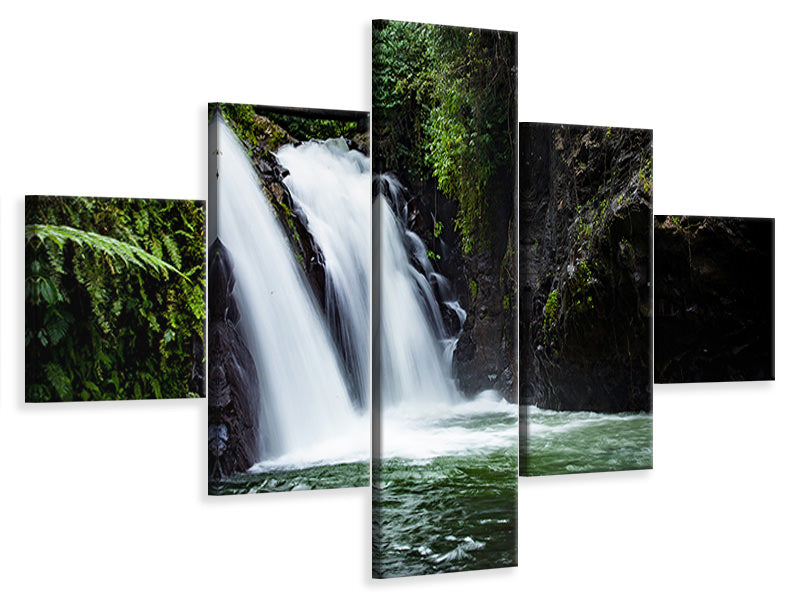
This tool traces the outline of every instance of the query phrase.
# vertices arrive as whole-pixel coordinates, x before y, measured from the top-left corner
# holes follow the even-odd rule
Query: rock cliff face
[[[518,401],[517,333],[517,293],[518,287],[515,189],[511,183],[515,178],[513,172],[502,178],[508,185],[493,188],[488,203],[488,234],[486,244],[476,248],[464,257],[463,268],[458,279],[460,289],[467,292],[462,295],[467,313],[463,331],[454,355],[454,373],[461,388],[470,395],[486,389],[496,389],[509,401]]]
[[[655,222],[655,382],[662,383],[774,379],[774,220],[713,217],[657,216]]]
[[[652,131],[524,123],[520,125],[520,346],[521,402],[549,409],[609,412],[652,410],[650,333],[652,320],[651,287],[652,195]]]
[[[235,284],[233,266],[224,245],[217,239],[212,244],[209,250],[209,362],[210,367],[208,391],[209,412],[208,417],[208,465],[210,482],[247,469],[256,462],[258,449],[258,411],[259,403],[258,378],[255,363],[242,337],[236,329],[240,314],[232,294]]]

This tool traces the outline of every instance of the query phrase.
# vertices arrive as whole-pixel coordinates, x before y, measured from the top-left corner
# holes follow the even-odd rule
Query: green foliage
[[[578,264],[572,277],[569,283],[569,289],[576,309],[580,312],[590,309],[594,309],[594,305],[593,298],[590,292],[591,287],[594,283],[594,278],[590,266],[585,260],[581,260]]]
[[[47,197],[29,199],[26,204],[26,401],[117,399],[143,397],[183,397],[191,395],[188,386],[193,364],[191,343],[203,340],[205,312],[205,208],[200,202]]]
[[[578,232],[579,236],[582,240],[590,237],[594,226],[594,223],[590,220],[584,220],[584,215],[579,215]]]
[[[442,256],[436,253],[432,250],[427,250],[427,256],[429,260],[440,260]]]
[[[69,378],[64,371],[58,364],[50,362],[44,365],[44,371],[48,381],[52,386],[61,401],[67,401],[72,399],[72,384]]]
[[[401,171],[420,181],[428,178],[425,156],[427,141],[423,126],[429,116],[433,83],[430,76],[432,57],[429,47],[430,27],[421,24],[400,22],[376,22],[373,28],[373,135],[381,141],[385,166],[388,170]]]
[[[261,107],[258,114],[254,105],[221,103],[210,107],[210,111],[218,107],[225,119],[245,145],[250,153],[258,146],[260,141],[265,142],[269,149],[274,150],[293,139],[301,141],[316,139],[322,140],[339,137],[352,138],[358,133],[358,122],[349,120],[326,119],[287,114],[279,112],[264,112]]]
[[[443,229],[443,224],[442,222],[438,220],[434,222],[434,238],[438,238],[441,236]]]
[[[255,110],[252,105],[244,104],[230,104],[222,103],[218,105],[227,122],[234,130],[238,137],[253,147],[258,143],[257,136],[261,129],[257,123]]]
[[[549,339],[551,333],[556,327],[558,320],[558,316],[560,308],[560,300],[558,288],[554,288],[549,294],[544,309],[543,331],[545,332],[547,338]]]
[[[313,118],[293,115],[288,115],[278,112],[273,112],[265,115],[271,120],[278,124],[292,136],[300,141],[306,141],[314,139],[324,140],[332,138],[342,137],[351,139],[358,133],[356,121]]]
[[[70,241],[80,246],[86,246],[89,250],[105,253],[115,261],[118,267],[132,265],[142,268],[149,268],[164,275],[171,271],[188,280],[188,278],[170,264],[134,245],[123,242],[110,237],[87,231],[80,230],[67,226],[34,224],[25,226],[26,242],[31,243],[32,239],[37,239],[41,242],[50,241],[57,245],[59,250],[63,251],[65,244]],[[170,250],[170,254],[175,264],[180,267],[180,257],[173,238],[166,237],[164,243]]]
[[[652,188],[653,173],[652,166],[652,159],[647,159],[642,164],[638,172],[638,182],[644,192],[649,193]]]
[[[477,297],[477,283],[474,279],[470,279],[469,281],[469,285],[470,293],[472,300],[475,301]]]
[[[580,286],[582,290],[589,285],[593,281],[591,269],[588,263],[584,260],[580,261],[576,270],[576,275]]]
[[[373,104],[379,153],[387,169],[401,171],[420,181],[433,177],[438,189],[458,202],[459,208],[455,223],[465,254],[487,242],[487,191],[494,176],[511,177],[510,166],[514,153],[516,82],[516,38],[511,34],[492,31],[389,21],[375,23],[373,34]]]

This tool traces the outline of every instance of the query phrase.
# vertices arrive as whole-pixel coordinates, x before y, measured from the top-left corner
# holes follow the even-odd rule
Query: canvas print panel
[[[380,578],[513,566],[517,564],[518,417],[516,347],[517,228],[515,219],[517,50],[516,33],[388,21],[373,22],[373,139],[375,147],[373,230],[375,281],[373,308],[374,341],[373,432],[373,577]]]
[[[520,123],[520,293],[521,451],[520,474],[536,475],[652,468],[652,430],[651,339],[652,317],[651,257],[652,223],[652,130],[528,123]]]
[[[774,380],[774,219],[695,216],[656,216],[655,223],[655,383]]]
[[[367,113],[282,108],[232,104],[214,104],[209,107],[209,148],[214,164],[210,192],[214,217],[209,254],[210,323],[208,444],[209,493],[215,495],[368,485],[369,477],[369,381],[370,193],[369,122]]]
[[[75,401],[174,398],[204,395],[205,263],[205,203],[200,201],[48,196],[26,196],[25,227],[26,402]]]

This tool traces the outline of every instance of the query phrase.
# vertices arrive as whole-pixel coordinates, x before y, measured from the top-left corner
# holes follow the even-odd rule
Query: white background
[[[366,2],[139,2],[7,2],[0,17],[0,184],[2,259],[0,438],[0,596],[7,598],[144,598],[337,597],[500,598],[797,597],[798,491],[797,295],[798,143],[798,16],[788,3],[647,3],[489,2],[438,9],[432,1],[399,0],[386,9]],[[206,103],[213,100],[369,110],[370,19],[384,17],[519,30],[519,120],[647,127],[655,129],[655,213],[766,216],[777,217],[777,382],[655,388],[655,471],[520,480],[519,568],[380,582],[370,581],[369,492],[365,489],[265,495],[242,498],[206,498],[205,403],[198,400],[29,406],[23,404],[23,203],[25,194],[101,195],[206,199]]]

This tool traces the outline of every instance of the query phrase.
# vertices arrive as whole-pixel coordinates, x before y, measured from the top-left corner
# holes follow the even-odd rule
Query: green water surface
[[[517,517],[518,453],[516,441],[517,417],[515,406],[511,411],[474,414],[455,414],[431,423],[430,434],[432,443],[450,440],[457,449],[450,455],[416,459],[399,456],[384,458],[376,463],[373,481],[373,572],[376,577],[391,577],[517,566]],[[476,431],[484,435],[485,445],[464,449],[458,446],[459,439],[470,439]],[[414,454],[415,448],[407,448],[409,454]]]
[[[542,410],[534,407],[521,406],[522,427],[520,441],[520,475],[543,475],[647,469],[652,468],[653,427],[652,414],[642,413],[601,414],[597,413]]]
[[[364,487],[369,485],[369,463],[365,461],[350,463],[314,466],[305,468],[279,469],[261,473],[242,473],[218,482],[209,482],[209,494],[222,495],[319,489],[329,489],[349,487]]]
[[[384,460],[381,465],[381,486],[374,495],[373,528],[373,570],[377,577],[388,577],[513,566],[517,565],[517,463],[515,452],[507,451],[477,456],[440,457],[423,466],[400,459]]]

